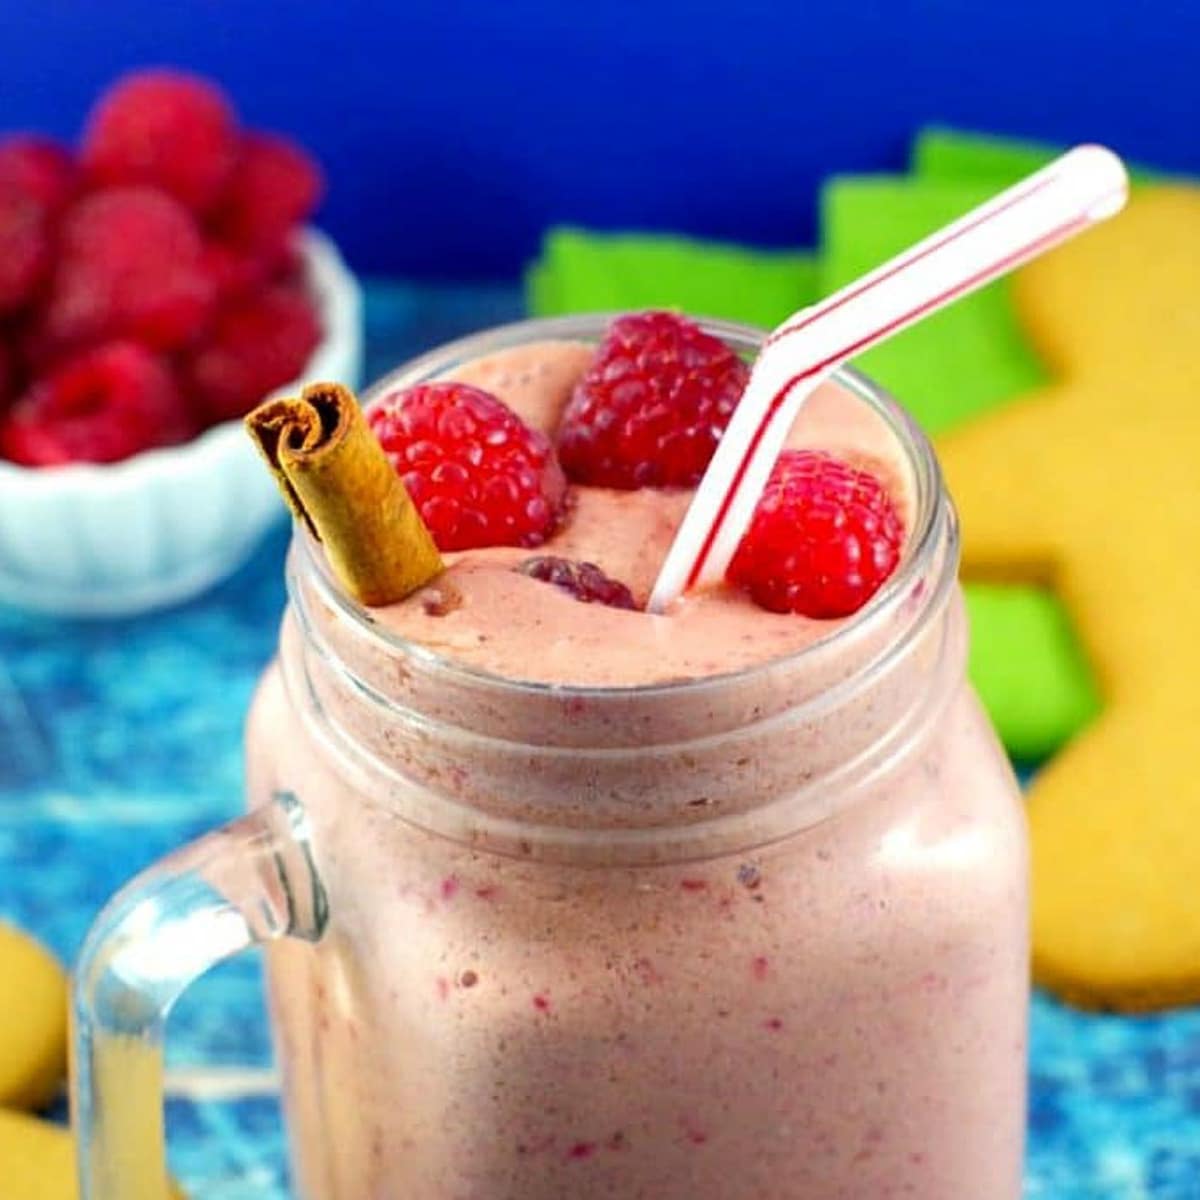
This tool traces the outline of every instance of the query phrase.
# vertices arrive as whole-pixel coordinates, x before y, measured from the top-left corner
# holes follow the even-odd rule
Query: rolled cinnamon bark
[[[364,604],[377,607],[397,601],[428,582],[444,569],[442,559],[412,500],[365,419],[352,393],[340,384],[320,383],[307,386],[298,398],[275,399],[262,404],[245,418],[246,428],[271,469],[290,508],[324,546],[330,564],[345,587]]]

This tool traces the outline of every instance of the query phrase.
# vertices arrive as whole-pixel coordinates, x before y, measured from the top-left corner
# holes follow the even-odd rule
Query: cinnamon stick
[[[305,388],[299,397],[266,401],[245,418],[246,428],[269,466],[291,510],[324,545],[329,562],[345,587],[362,603],[376,607],[398,601],[439,574],[445,567],[428,529],[349,390],[335,383],[316,383]]]

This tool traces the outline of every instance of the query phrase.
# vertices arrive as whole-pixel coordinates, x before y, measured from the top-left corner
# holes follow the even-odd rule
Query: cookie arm
[[[1058,407],[1041,397],[1012,404],[941,437],[935,446],[951,496],[961,517],[964,566],[967,575],[1010,580],[1044,581],[1050,578],[1058,553],[1057,523],[1061,501],[1052,457],[1058,434],[1054,431]]]
[[[1191,763],[1194,756],[1194,727],[1178,722],[1179,705],[1165,693],[1156,698],[1112,708],[1050,762],[1034,781],[1029,802],[1033,881],[1033,961],[1036,980],[1070,1001],[1090,1007],[1145,1010],[1195,1002],[1200,996],[1200,912],[1195,903],[1195,881],[1200,871],[1200,842],[1195,823],[1200,791]]]

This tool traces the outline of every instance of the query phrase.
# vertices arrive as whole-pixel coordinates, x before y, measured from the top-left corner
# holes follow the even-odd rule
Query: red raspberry
[[[268,266],[271,280],[279,285],[307,291],[309,285],[307,263],[301,243],[290,238],[274,247],[265,247],[257,252]]]
[[[82,165],[91,182],[100,186],[147,184],[163,189],[195,213],[203,213],[212,208],[231,176],[237,153],[236,120],[230,104],[221,91],[205,79],[173,70],[146,70],[124,76],[103,95],[89,117],[82,144]]]
[[[529,559],[520,564],[519,572],[541,581],[553,584],[583,603],[598,603],[606,606],[627,609],[637,609],[633,595],[626,585],[609,577],[596,565],[588,562],[579,562],[553,556],[541,556]]]
[[[879,479],[818,450],[783,451],[773,470],[750,525],[727,571],[728,580],[747,589],[760,606],[774,612],[792,612],[815,618],[847,616],[862,607],[895,570],[903,540],[903,523]]]
[[[69,149],[54,140],[36,135],[15,135],[0,140],[0,185],[13,185],[37,201],[48,214],[55,215],[63,209],[74,194],[77,184],[77,171]]]
[[[274,390],[294,381],[302,374],[323,333],[309,297],[291,288],[275,286],[219,311],[208,337],[185,359],[182,369],[189,396],[204,425],[241,417]]]
[[[266,273],[261,270],[255,258],[238,250],[224,242],[208,241],[203,248],[202,257],[203,268],[213,285],[218,302],[235,299],[257,291],[265,281]]]
[[[17,366],[14,354],[4,342],[0,340],[0,413],[4,410],[9,400],[14,394],[16,384]]]
[[[77,462],[114,462],[152,447],[181,442],[193,432],[167,364],[142,347],[131,342],[113,342],[89,351],[57,368],[52,374],[36,382],[0,424],[0,454],[25,466],[46,466]]]
[[[555,529],[565,496],[567,482],[547,436],[528,427],[511,409],[490,393],[464,384],[448,382],[423,384],[385,396],[370,406],[366,418],[403,481],[440,549],[448,551],[495,545],[537,546]]]
[[[13,359],[20,371],[29,379],[47,373],[56,361],[56,352],[59,348],[45,334],[40,315],[36,309],[26,309],[8,328],[8,345]]]
[[[60,232],[60,254],[39,332],[41,340],[55,346],[128,337],[159,350],[175,349],[197,338],[210,316],[214,293],[213,283],[203,269],[201,237],[189,213],[168,196],[151,188],[116,188],[86,196],[65,215]]]
[[[559,454],[570,477],[578,482],[627,489],[649,486],[691,486],[699,482],[750,375],[748,366],[720,341],[686,319],[669,312],[649,312],[622,317],[613,323],[565,408],[558,435]]]
[[[251,132],[242,137],[237,163],[231,181],[213,218],[213,225],[223,239],[242,246],[277,246],[294,227],[306,219],[316,207],[324,187],[320,166],[299,145],[273,134]]]
[[[239,247],[223,241],[214,240],[206,242],[203,253],[204,268],[214,285],[219,302],[242,299],[259,292],[272,283],[292,288],[307,294],[306,264],[301,250],[289,240],[259,247]]]
[[[51,251],[46,211],[34,198],[21,188],[0,181],[0,317],[15,312],[31,300],[50,266]]]

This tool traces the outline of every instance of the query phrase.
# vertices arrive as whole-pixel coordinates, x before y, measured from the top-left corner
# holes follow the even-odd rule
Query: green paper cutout
[[[985,183],[995,190],[1003,189],[1037,170],[1065,151],[1067,147],[1037,141],[965,132],[933,125],[919,131],[913,143],[910,164],[912,174],[924,180]],[[1168,181],[1173,176],[1135,164],[1126,163],[1132,183],[1136,186]]]
[[[550,229],[543,242],[542,257],[526,271],[527,306],[536,316],[588,311],[627,311],[651,308],[672,308],[698,315],[720,317],[769,329],[817,298],[817,266],[811,254],[803,251],[772,251],[668,235],[631,233],[593,233],[570,227]]]
[[[986,184],[991,192],[1005,187],[1038,170],[1063,151],[1051,144],[1020,139],[970,133],[938,126],[921,129],[914,140],[910,160],[912,174],[924,180],[961,183],[976,182]]]
[[[969,675],[1011,755],[1028,763],[1044,758],[1095,717],[1101,706],[1088,663],[1072,629],[1069,616],[1051,593],[1035,587],[969,583],[965,590],[971,633]]]
[[[1047,381],[1046,373],[1026,341],[1010,300],[1008,281],[1001,280],[927,318],[856,359],[854,363],[894,393],[930,434],[936,434],[1015,396],[1035,390]],[[823,250],[821,290],[827,295],[994,195],[995,188],[987,184],[928,182],[901,177],[838,177],[826,184],[821,197]]]

